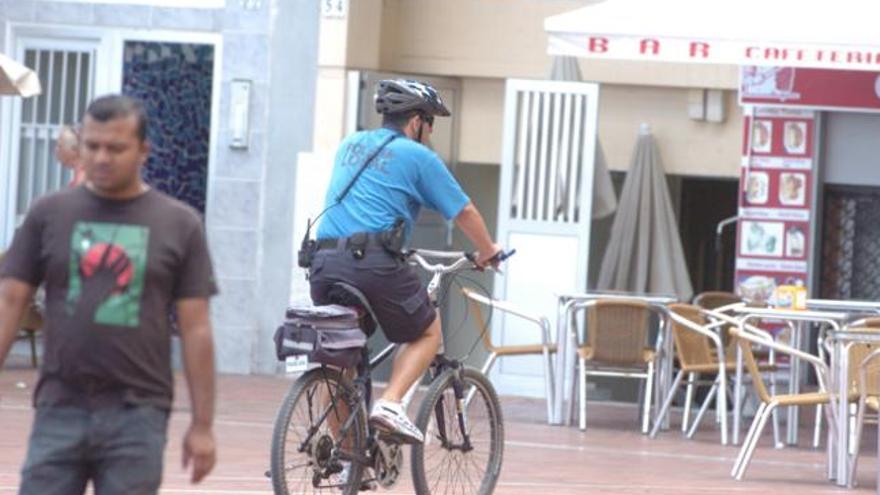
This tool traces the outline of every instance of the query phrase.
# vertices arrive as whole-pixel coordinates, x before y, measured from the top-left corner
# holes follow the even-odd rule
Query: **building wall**
[[[546,51],[547,37],[543,30],[543,18],[598,2],[594,0],[447,0],[440,2],[429,0],[385,0],[383,13],[381,66],[385,69],[404,72],[504,78],[508,77],[543,78],[549,72],[550,64]],[[643,85],[646,80],[660,86],[697,87],[732,89],[736,87],[738,76],[735,67],[696,65],[673,65],[602,61],[582,61],[582,72],[587,79],[612,83]]]
[[[145,34],[159,30],[171,33],[214,33],[220,35],[222,59],[220,70],[214,77],[221,77],[218,111],[215,117],[216,139],[212,144],[214,158],[209,175],[206,221],[209,241],[221,294],[212,301],[218,369],[223,372],[274,372],[277,366],[270,338],[285,308],[290,290],[294,177],[298,152],[311,148],[318,38],[318,3],[263,0],[257,9],[246,9],[239,0],[227,0],[225,8],[205,9],[57,2],[38,0],[0,0],[0,51],[6,48],[5,41],[13,26],[24,25],[63,29],[71,26],[101,32],[144,30]],[[250,147],[246,150],[231,150],[229,125],[230,81],[243,78],[252,82],[250,109]]]
[[[877,165],[880,147],[876,137],[880,131],[880,118],[877,114],[838,112],[827,112],[823,114],[825,156],[823,162],[824,183],[866,186],[880,186],[880,169]]]
[[[634,86],[602,83],[600,89],[599,136],[610,170],[628,170],[640,123],[650,124],[660,147],[667,173],[689,175],[738,177],[742,114],[733,91],[725,91],[727,118],[723,123],[711,123],[691,120],[687,114],[688,88]],[[461,126],[459,156],[460,163],[500,164],[504,98],[504,80],[495,78],[463,78],[462,85]]]
[[[317,100],[322,125],[316,126],[316,150],[331,152],[342,136],[344,117],[344,74],[340,69],[387,71],[405,74],[460,77],[462,81],[458,161],[467,164],[499,164],[505,78],[544,78],[549,75],[552,59],[546,53],[547,36],[543,31],[543,18],[594,3],[590,0],[446,0],[442,3],[428,0],[361,0],[351,3],[348,19],[322,19],[319,92]],[[579,63],[584,80],[601,83],[599,133],[612,170],[627,170],[640,123],[651,123],[669,173],[736,177],[739,154],[741,113],[734,99],[738,78],[736,67],[675,64],[655,64],[581,59]],[[687,113],[688,91],[694,88],[725,89],[727,120],[718,124],[690,120]]]

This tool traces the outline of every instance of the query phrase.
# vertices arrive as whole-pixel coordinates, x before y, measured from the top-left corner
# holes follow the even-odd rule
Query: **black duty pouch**
[[[363,259],[369,240],[369,235],[365,232],[360,232],[354,234],[348,238],[346,245],[347,249],[350,250],[355,259]]]
[[[393,256],[399,258],[403,258],[403,251],[406,225],[404,218],[398,218],[395,222],[392,228],[379,234],[381,244],[386,251]]]

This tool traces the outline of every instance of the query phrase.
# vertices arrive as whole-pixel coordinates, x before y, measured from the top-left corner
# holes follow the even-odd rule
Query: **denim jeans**
[[[168,412],[151,406],[119,406],[93,410],[71,407],[41,407],[37,408],[23,472],[19,495],[81,495],[90,479],[97,495],[136,495],[157,493],[162,478],[163,456],[167,433]]]

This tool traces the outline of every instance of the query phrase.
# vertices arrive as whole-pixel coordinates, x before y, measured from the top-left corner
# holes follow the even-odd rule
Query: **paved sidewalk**
[[[497,495],[632,494],[845,494],[872,493],[875,485],[873,445],[866,446],[859,477],[863,487],[853,491],[837,489],[824,480],[823,452],[802,447],[777,450],[770,448],[769,428],[744,482],[734,482],[728,475],[738,449],[719,446],[715,429],[707,427],[693,441],[684,440],[677,431],[663,433],[654,441],[637,432],[636,408],[627,405],[589,404],[589,430],[583,434],[575,428],[545,426],[543,402],[529,399],[504,398],[506,438],[504,465]],[[220,376],[216,430],[218,441],[219,462],[213,474],[202,485],[190,485],[180,466],[182,433],[190,421],[185,387],[178,376],[177,398],[171,424],[162,494],[272,494],[270,483],[263,473],[268,469],[271,431],[276,409],[290,382],[284,377],[246,376]],[[0,373],[0,494],[16,493],[20,469],[31,424],[30,397],[36,377],[35,371],[15,366]],[[408,476],[388,494],[412,494]],[[805,443],[809,433],[805,428],[801,433]],[[870,426],[865,441],[874,435]]]

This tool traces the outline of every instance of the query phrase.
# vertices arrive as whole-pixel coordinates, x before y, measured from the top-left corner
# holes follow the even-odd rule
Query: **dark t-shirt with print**
[[[99,407],[111,404],[150,404],[165,409],[170,408],[173,394],[173,381],[170,361],[171,329],[169,314],[174,302],[180,299],[210,297],[216,290],[202,222],[198,213],[181,202],[152,189],[132,199],[119,201],[101,198],[83,186],[42,197],[30,209],[0,267],[0,277],[11,277],[36,286],[45,283],[46,297],[45,320],[45,352],[34,401],[37,406]]]

